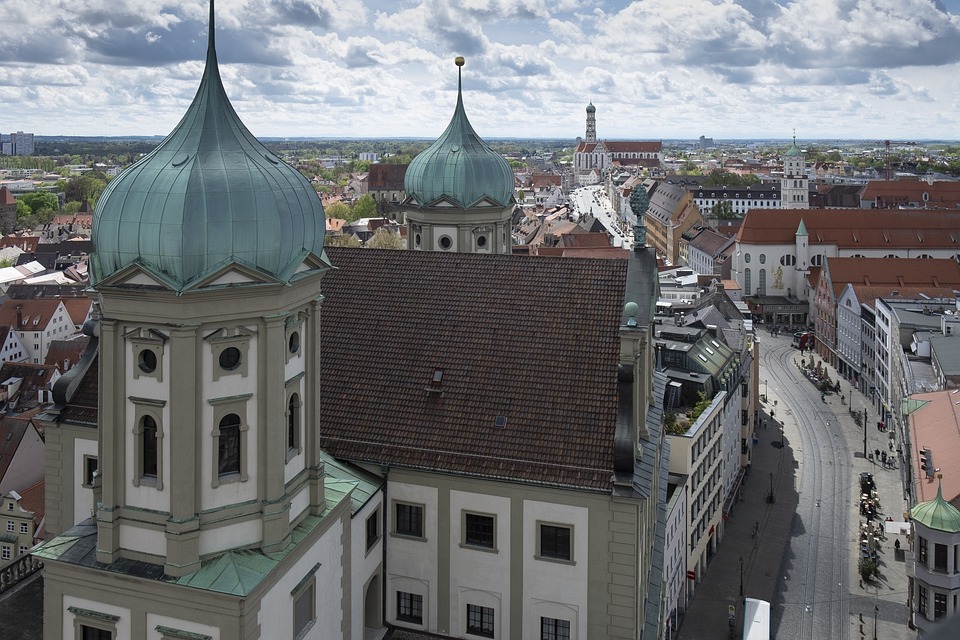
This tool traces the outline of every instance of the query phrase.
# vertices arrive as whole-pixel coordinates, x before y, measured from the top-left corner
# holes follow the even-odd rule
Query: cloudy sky
[[[794,127],[799,138],[960,139],[960,0],[445,0],[216,0],[216,38],[221,71],[230,99],[246,125],[258,136],[436,137],[444,129],[455,103],[457,54],[465,56],[464,97],[468,116],[483,137],[566,137],[583,135],[585,106],[594,102],[600,138],[618,139],[789,137]],[[165,135],[174,127],[196,91],[205,54],[208,4],[203,0],[0,0],[4,36],[0,42],[0,119],[3,132],[22,130],[44,135]]]

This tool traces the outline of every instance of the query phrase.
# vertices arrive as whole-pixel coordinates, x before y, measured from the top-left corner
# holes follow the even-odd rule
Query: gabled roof
[[[71,320],[74,325],[81,325],[89,312],[92,304],[90,298],[38,298],[32,300],[20,299],[7,301],[0,305],[0,324],[10,326],[22,331],[41,331],[49,324],[59,305],[63,304]]]
[[[622,318],[628,261],[330,248],[330,257],[339,268],[325,276],[322,339],[325,355],[319,445],[337,457],[361,462],[592,490],[609,490],[613,471],[613,447],[618,401],[619,326]]]
[[[30,427],[30,420],[21,418],[14,416],[4,416],[0,418],[0,481],[4,478],[16,452],[19,447],[24,435]]]
[[[0,188],[0,205],[16,205],[16,198],[8,187],[4,186]]]
[[[884,288],[888,292],[881,297],[886,297],[890,291],[908,288],[922,291],[933,297],[933,292],[956,289],[960,290],[960,265],[953,259],[923,259],[827,257],[826,262],[835,297],[839,297],[846,283]]]
[[[875,201],[878,197],[882,200],[897,199],[907,202],[925,203],[929,206],[952,208],[960,208],[960,182],[952,181],[935,181],[931,183],[917,180],[871,180],[863,188],[860,196],[862,200]]]
[[[936,249],[949,248],[960,252],[960,211],[835,209],[750,209],[744,219],[736,239],[742,244],[794,244],[802,220],[808,232],[810,244],[834,244],[845,250],[887,248]]]
[[[608,152],[613,153],[628,153],[633,152],[642,153],[653,153],[660,152],[662,148],[662,142],[658,141],[616,141],[604,140],[602,143]]]
[[[89,341],[89,337],[81,334],[76,334],[71,338],[52,341],[49,345],[45,359],[44,364],[50,365],[56,367],[61,374],[71,367],[77,364]],[[65,362],[69,363],[65,366]]]

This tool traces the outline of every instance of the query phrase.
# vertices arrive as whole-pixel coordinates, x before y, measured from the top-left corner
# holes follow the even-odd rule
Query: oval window
[[[478,247],[483,248],[487,245],[487,240],[486,236],[479,236],[476,241]]]
[[[144,373],[153,373],[157,367],[157,357],[154,351],[147,349],[142,349],[138,355],[138,368]]]
[[[449,236],[445,235],[440,237],[439,242],[440,247],[445,250],[451,249],[452,244],[452,240]]]
[[[294,331],[290,335],[288,342],[288,349],[291,354],[295,354],[299,352],[300,346],[300,339],[299,332]]]
[[[234,370],[240,365],[241,354],[239,349],[235,347],[228,347],[219,354],[219,363],[221,367],[226,370]]]

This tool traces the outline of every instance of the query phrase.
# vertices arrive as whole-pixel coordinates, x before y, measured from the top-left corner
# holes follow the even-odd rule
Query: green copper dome
[[[507,206],[513,202],[515,180],[513,172],[506,160],[486,144],[476,133],[469,122],[463,108],[461,82],[458,71],[458,96],[454,114],[448,126],[438,140],[414,158],[407,170],[404,181],[405,193],[419,206],[430,206],[442,200],[448,201],[462,208],[469,208],[486,198],[501,206]],[[463,58],[457,57],[457,66],[462,68]]]
[[[591,101],[586,108],[587,113],[595,113],[596,109],[594,105],[593,105]]]
[[[794,136],[792,144],[782,156],[788,157],[792,157],[803,156],[802,150],[797,146],[795,136]]]
[[[110,183],[96,205],[92,233],[91,285],[95,285],[131,265],[137,265],[180,292],[233,262],[259,272],[269,279],[287,282],[309,254],[322,258],[325,220],[320,197],[303,176],[266,149],[245,127],[227,99],[219,74],[214,41],[214,8],[211,0],[206,66],[197,94],[182,120],[154,151],[127,169]]]
[[[938,484],[938,492],[936,497],[932,500],[918,504],[911,509],[911,516],[914,521],[922,524],[931,529],[951,533],[960,533],[960,511],[942,497],[942,485]]]

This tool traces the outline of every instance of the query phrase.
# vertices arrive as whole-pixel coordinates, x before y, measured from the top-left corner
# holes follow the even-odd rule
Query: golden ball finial
[[[465,58],[462,56],[458,56],[455,58],[455,62],[456,66],[460,67],[464,66],[465,62]]]

